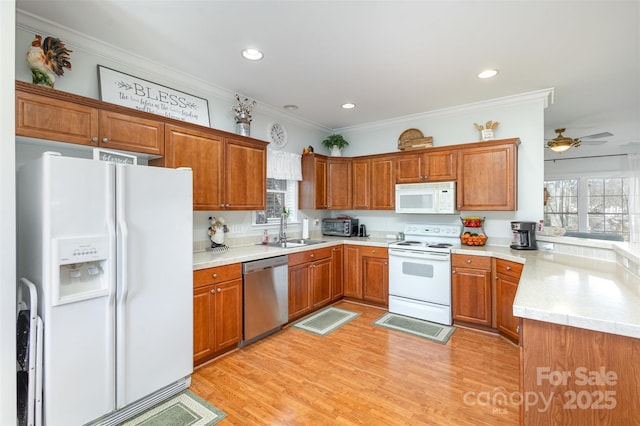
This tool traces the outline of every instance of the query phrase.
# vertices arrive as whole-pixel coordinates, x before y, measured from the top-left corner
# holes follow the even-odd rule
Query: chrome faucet
[[[286,218],[287,216],[284,211],[281,214],[280,219],[279,240],[281,247],[286,247],[287,238],[286,233],[286,226],[287,228]]]

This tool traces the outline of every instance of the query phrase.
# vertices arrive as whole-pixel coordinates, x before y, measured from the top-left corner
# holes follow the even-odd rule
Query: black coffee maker
[[[511,222],[511,227],[513,234],[512,244],[509,246],[513,249],[522,250],[536,250],[537,246],[535,234],[537,223],[535,222]]]

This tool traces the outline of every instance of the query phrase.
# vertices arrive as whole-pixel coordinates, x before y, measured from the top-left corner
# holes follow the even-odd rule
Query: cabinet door
[[[214,285],[195,288],[193,294],[193,347],[194,365],[200,361],[209,357],[215,350],[215,330],[214,325],[215,297],[211,292],[215,292]]]
[[[487,326],[491,326],[492,317],[491,312],[491,271],[469,268],[455,267],[452,272],[452,307],[454,320],[457,320],[479,324]]]
[[[332,271],[331,258],[314,261],[311,266],[312,298],[312,308],[316,308],[328,304],[331,300],[331,287]]]
[[[151,161],[150,164],[173,168],[182,167],[191,167],[193,174],[193,197],[195,210],[219,210],[223,207],[222,194],[224,142],[222,138],[200,131],[166,124],[166,150],[164,159]]]
[[[371,179],[372,183],[371,188],[371,209],[378,210],[395,210],[395,165],[393,157],[383,157],[381,158],[375,158],[371,160]]]
[[[361,261],[359,247],[350,245],[344,245],[344,296],[353,298],[362,299],[363,295],[363,291],[361,277]]]
[[[160,156],[164,154],[165,143],[164,122],[102,110],[99,115],[99,139],[100,146],[107,148],[151,154]]]
[[[351,159],[334,159],[330,158],[327,162],[327,192],[328,208],[336,210],[352,209],[352,168]]]
[[[401,154],[396,159],[396,183],[411,183],[424,182],[424,170],[425,166],[424,161],[424,155],[420,154]]]
[[[288,268],[288,283],[289,293],[288,297],[289,321],[291,321],[310,311],[311,311],[311,284],[310,269],[311,263],[305,263]]]
[[[483,147],[467,148],[458,150],[457,208],[464,211],[481,210],[496,210],[500,211],[516,210],[517,172],[517,158],[516,143],[511,144],[497,145]]]
[[[326,209],[328,204],[327,193],[327,161],[325,157],[318,156],[317,154],[310,154],[302,157],[302,170],[303,180],[299,182],[299,209]]]
[[[216,351],[224,349],[237,344],[242,339],[242,279],[238,279],[216,285],[214,297],[215,301],[215,335]]]
[[[371,198],[371,187],[370,166],[371,162],[368,158],[363,160],[353,160],[352,165],[353,181],[352,179],[353,186],[353,209],[359,210],[370,209]]]
[[[343,251],[344,251],[342,246],[332,247],[332,255],[331,260],[332,264],[331,287],[331,300],[335,301],[339,299],[344,296],[343,275]]]
[[[456,180],[457,176],[457,151],[453,150],[451,151],[441,151],[425,154],[425,159],[423,160],[425,181],[445,181]]]
[[[497,329],[517,342],[519,338],[519,332],[518,328],[520,319],[513,315],[513,305],[518,285],[518,280],[503,274],[497,274],[496,279],[497,326],[496,324]]]
[[[99,114],[97,109],[75,103],[22,92],[16,90],[16,135],[41,139],[93,146],[98,146],[98,126]]]
[[[227,138],[226,143],[224,164],[225,170],[225,178],[224,183],[225,191],[224,195],[225,209],[238,210],[264,210],[266,206],[266,147],[248,142]]]
[[[388,260],[380,258],[364,256],[362,259],[362,272],[363,294],[363,299],[372,302],[383,305],[388,305]]]

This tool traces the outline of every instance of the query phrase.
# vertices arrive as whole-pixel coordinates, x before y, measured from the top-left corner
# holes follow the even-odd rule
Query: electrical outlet
[[[238,234],[242,232],[242,225],[237,225],[237,224],[235,225],[231,225],[230,230],[233,233],[238,233]]]

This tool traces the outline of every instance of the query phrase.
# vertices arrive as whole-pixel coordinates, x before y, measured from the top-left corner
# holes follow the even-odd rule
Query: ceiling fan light
[[[555,142],[551,142],[549,143],[549,147],[552,151],[560,153],[567,151],[573,145],[572,142],[568,141],[559,141]]]

